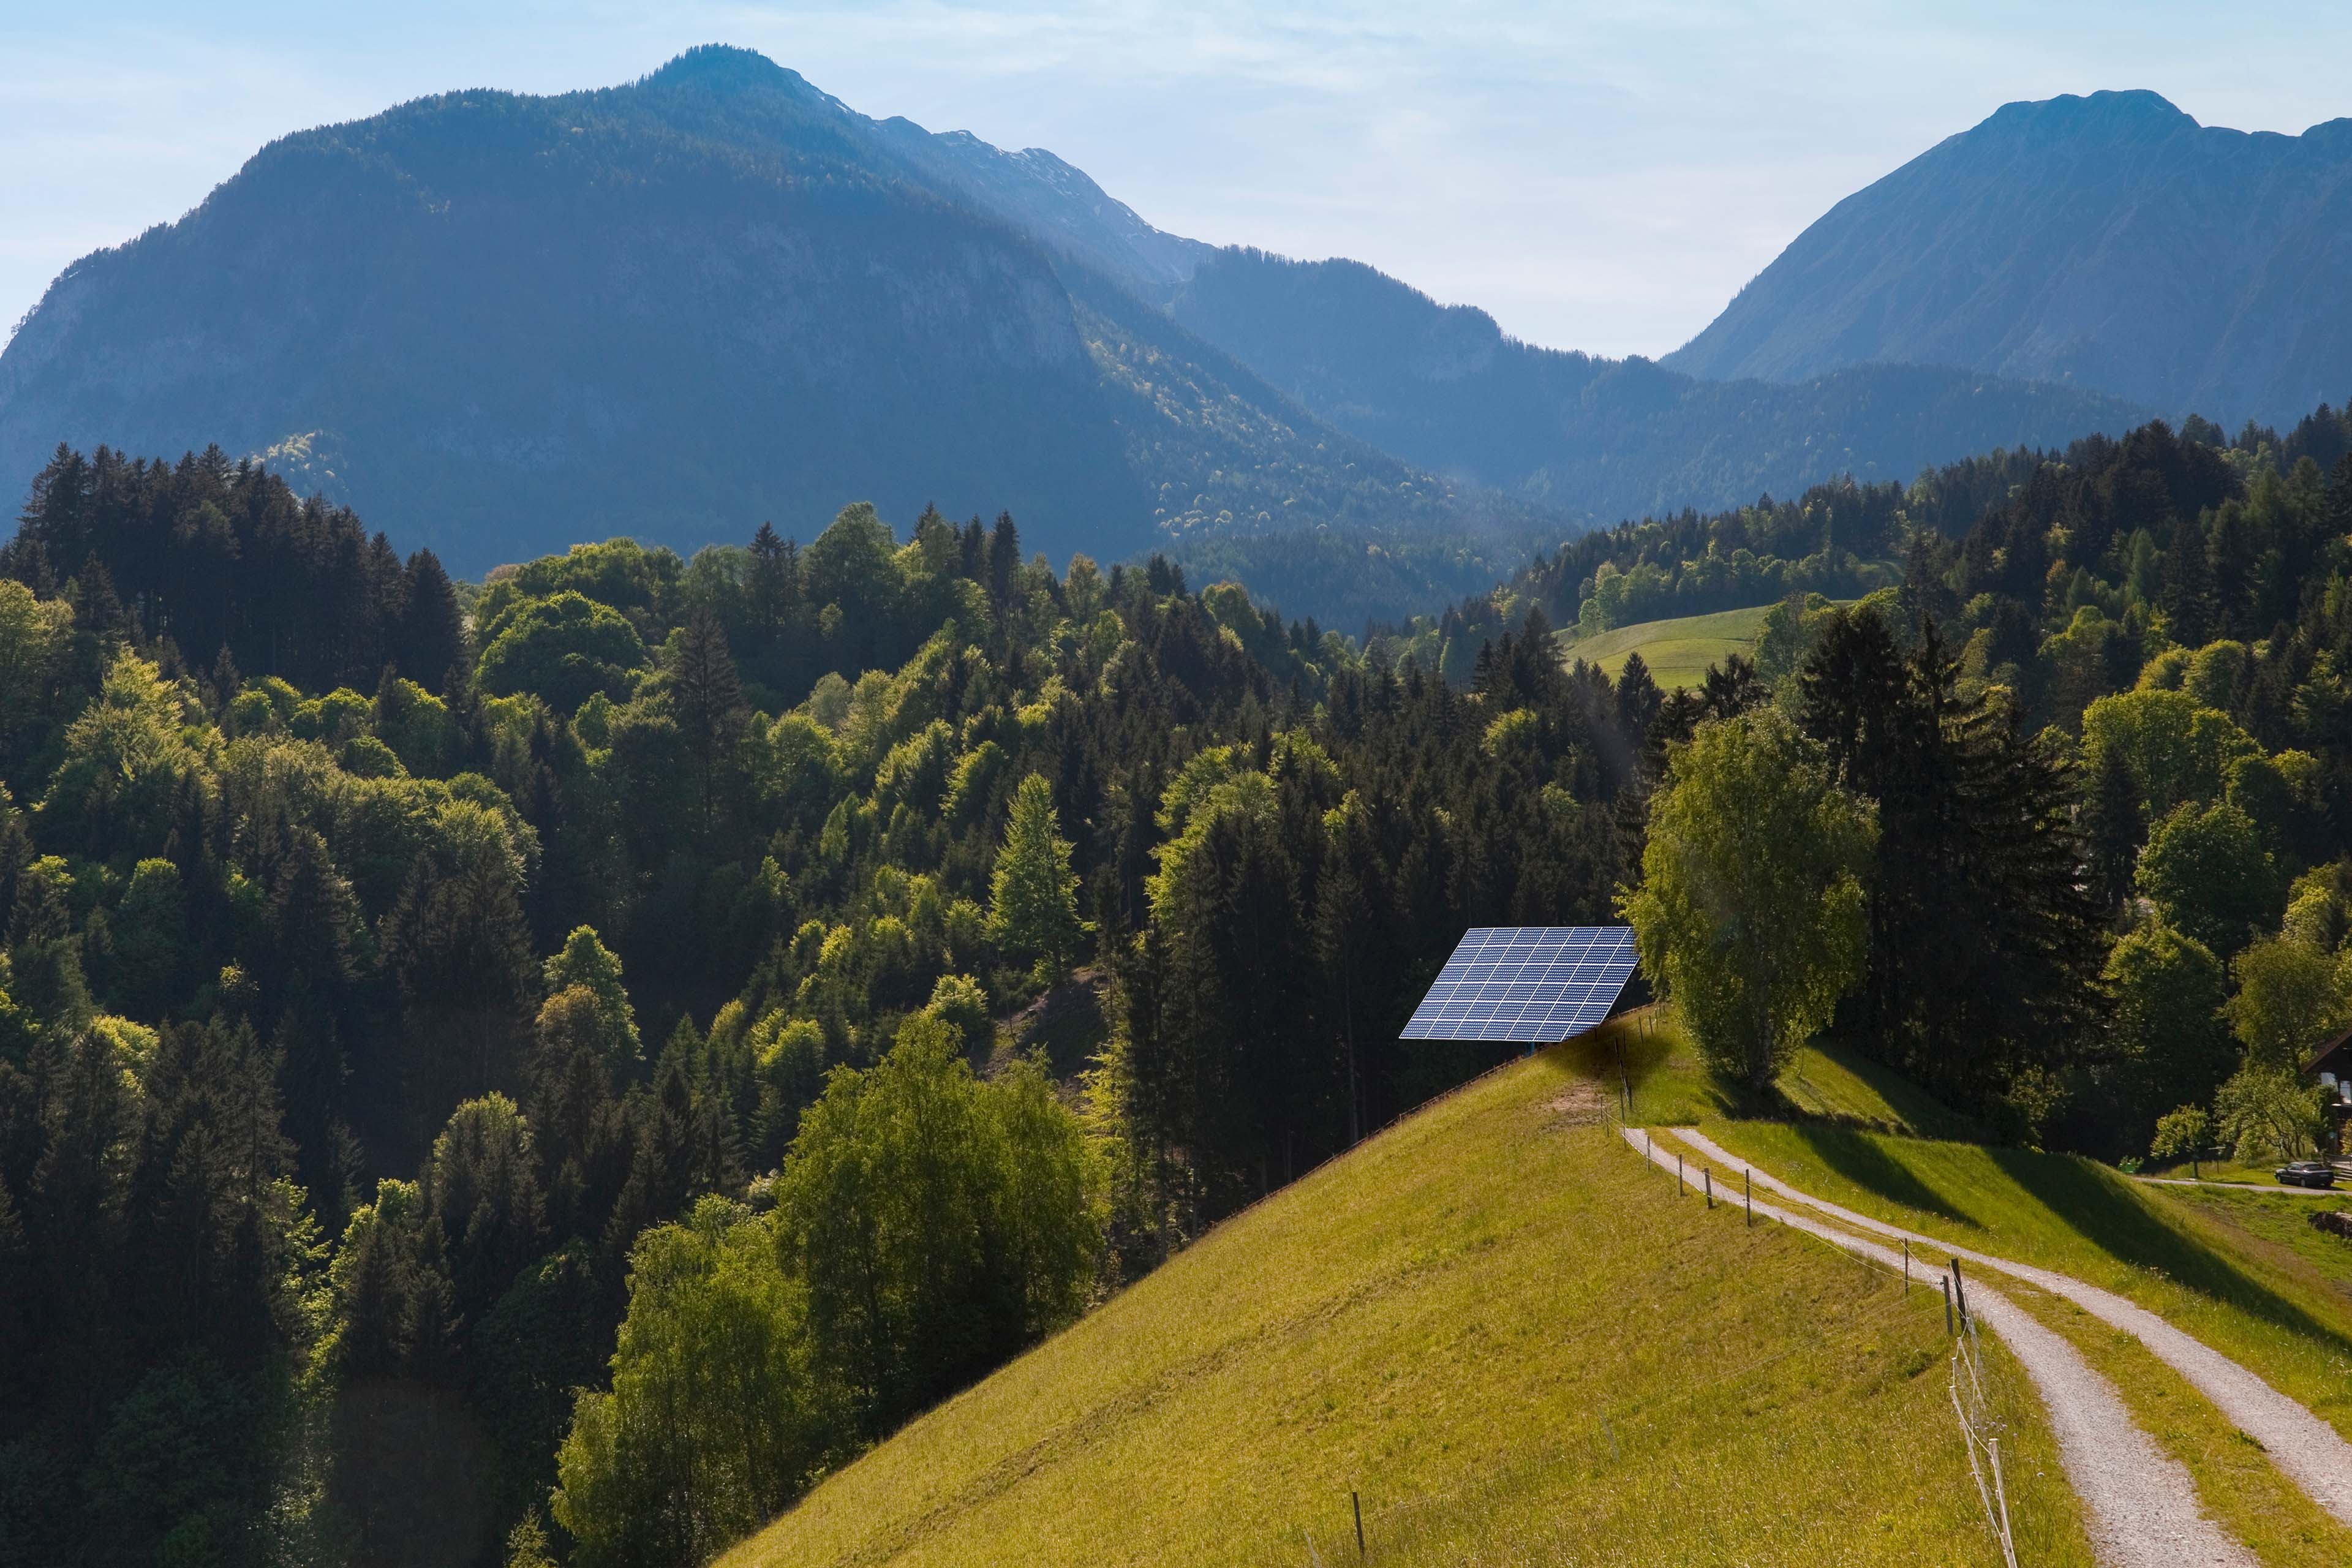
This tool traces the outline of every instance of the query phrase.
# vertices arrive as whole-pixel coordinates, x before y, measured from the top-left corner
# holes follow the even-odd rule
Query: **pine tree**
[[[716,777],[723,759],[741,733],[746,713],[740,674],[729,649],[723,627],[708,606],[697,605],[666,647],[664,661],[672,707],[698,770],[706,821],[715,806]]]
[[[1627,745],[1637,754],[1643,746],[1664,698],[1638,650],[1628,655],[1615,686],[1616,721]]]
[[[437,694],[446,694],[454,679],[470,667],[465,624],[452,583],[433,551],[422,548],[407,559],[394,655],[404,675]]]
[[[998,518],[989,541],[987,562],[990,591],[993,601],[1001,606],[1011,603],[1014,577],[1020,564],[1020,550],[1018,531],[1010,512],[1003,512]]]
[[[1959,698],[1957,667],[1931,620],[1909,658],[1896,666],[1891,640],[1871,617],[1854,617],[1825,637],[1801,675],[1807,726],[1825,742],[1845,782],[1877,803],[1881,828],[1869,909],[1870,954],[1864,984],[1841,1011],[1842,1026],[1867,1048],[1953,1098],[1989,1107],[2034,1070],[2063,1066],[2096,1016],[2103,912],[2084,885],[2084,848],[2076,826],[2072,780],[2066,768],[1981,697]]]
[[[777,534],[771,522],[763,521],[750,545],[752,559],[749,595],[752,627],[759,640],[759,651],[763,651],[777,637],[782,627],[792,590],[792,547]]]
[[[2160,605],[2166,617],[2166,629],[2174,644],[2189,648],[2202,647],[2213,636],[2213,599],[2208,544],[2204,531],[2194,519],[2177,522],[2170,545],[2165,552],[2165,570]]]
[[[1076,898],[1077,879],[1071,867],[1072,843],[1061,837],[1050,783],[1040,773],[1024,778],[1014,795],[1005,837],[992,879],[991,929],[996,940],[1010,954],[1034,959],[1041,973],[1057,975],[1074,959],[1089,927],[1078,918]]]

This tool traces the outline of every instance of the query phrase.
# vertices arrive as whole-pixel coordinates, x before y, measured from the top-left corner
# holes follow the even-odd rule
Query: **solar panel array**
[[[1533,1044],[1554,1043],[1582,1032],[1604,1021],[1636,964],[1632,932],[1629,927],[1473,928],[1465,935],[1400,1037],[1408,1039],[1511,1041]]]

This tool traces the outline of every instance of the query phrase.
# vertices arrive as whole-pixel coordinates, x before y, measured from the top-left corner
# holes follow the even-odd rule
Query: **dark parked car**
[[[2328,1188],[2334,1185],[2336,1178],[2335,1169],[2327,1163],[2314,1161],[2301,1161],[2288,1163],[2277,1169],[2274,1175],[2279,1183],[2317,1188]]]

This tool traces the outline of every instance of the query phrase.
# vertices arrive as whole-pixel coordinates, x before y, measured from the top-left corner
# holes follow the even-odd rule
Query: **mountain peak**
[[[714,43],[692,47],[639,80],[642,86],[698,86],[721,90],[742,90],[763,87],[781,87],[802,81],[798,75],[782,67],[757,51],[730,45]]]
[[[2326,259],[2352,242],[2352,122],[2328,122],[2294,136],[2204,126],[2158,93],[2141,89],[2011,103],[1845,199],[1801,234],[1708,327],[1664,363],[1706,378],[1801,380],[1845,366],[1880,363],[1952,365],[1999,375],[2099,389],[2176,416],[2193,411],[2225,419],[2288,419],[2340,392],[2352,321]]]
[[[2158,93],[2145,89],[2060,95],[2041,100],[2019,100],[2006,104],[1979,124],[1951,139],[1955,142],[2001,141],[2016,136],[2041,144],[2090,140],[2150,142],[2202,131],[2199,121]]]

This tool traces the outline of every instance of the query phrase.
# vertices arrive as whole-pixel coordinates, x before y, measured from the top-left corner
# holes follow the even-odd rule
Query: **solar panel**
[[[1473,928],[1465,936],[1400,1037],[1406,1039],[1486,1040],[1548,1045],[1586,1031],[1605,1019],[1635,966],[1633,934],[1629,927]]]

